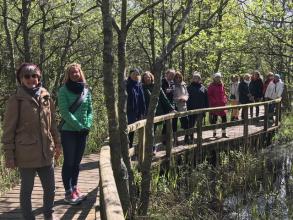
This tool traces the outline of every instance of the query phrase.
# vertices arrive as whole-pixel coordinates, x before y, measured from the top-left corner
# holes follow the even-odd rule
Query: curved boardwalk
[[[55,203],[55,212],[56,216],[63,220],[80,219],[78,220],[85,219],[89,220],[100,219],[99,212],[99,192],[98,188],[99,182],[99,154],[92,154],[84,157],[81,164],[81,170],[79,180],[79,186],[82,192],[88,193],[88,197],[84,202],[79,205],[74,206],[68,205],[63,202],[64,192],[61,175],[61,168],[59,167],[55,169],[56,190]],[[0,220],[13,220],[23,219],[20,212],[19,201],[19,191],[20,187],[18,185],[11,190],[0,198]],[[43,193],[40,182],[38,177],[35,177],[35,183],[34,188],[32,196],[32,206],[37,220],[38,219],[43,219],[42,208],[41,208],[43,204],[42,199]]]

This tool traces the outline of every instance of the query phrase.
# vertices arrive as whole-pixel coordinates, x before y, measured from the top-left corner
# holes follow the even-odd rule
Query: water
[[[257,164],[261,167],[251,174],[257,180],[261,180],[261,181],[253,183],[251,188],[248,188],[246,194],[240,194],[235,192],[231,195],[224,199],[223,208],[224,212],[223,219],[239,219],[243,220],[258,219],[282,219],[286,220],[293,219],[292,209],[293,207],[293,169],[292,165],[293,153],[293,143],[281,146],[272,146],[265,149],[257,155],[260,163]]]
[[[244,220],[267,219],[293,219],[293,168],[292,164],[293,154],[293,141],[289,144],[281,146],[271,146],[258,152],[246,153],[236,151],[221,155],[221,165],[214,167],[207,163],[204,163],[191,172],[181,171],[166,181],[165,177],[161,177],[156,185],[158,190],[152,196],[152,213],[159,218],[178,219],[223,219],[227,220],[234,219]]]

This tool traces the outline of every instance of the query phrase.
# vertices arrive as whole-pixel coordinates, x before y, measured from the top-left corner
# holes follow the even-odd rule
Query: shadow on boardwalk
[[[64,196],[64,192],[61,175],[61,168],[56,168],[55,173],[56,188],[55,203],[54,207],[55,211],[55,215],[62,220],[67,220],[76,219],[80,220],[85,219],[91,220],[92,219],[99,219],[99,216],[96,216],[96,211],[99,211],[99,192],[98,188],[99,182],[99,169],[98,165],[99,155],[93,154],[84,157],[81,164],[79,183],[79,186],[82,191],[87,194],[87,199],[80,204],[75,206],[67,205],[63,200]],[[20,186],[18,185],[9,192],[0,198],[0,220],[18,220],[23,219],[21,213],[19,201],[19,192]],[[40,182],[38,177],[36,177],[35,182],[34,189],[32,195],[32,203],[33,211],[37,219],[43,219],[43,213],[42,209],[43,203],[43,193]]]

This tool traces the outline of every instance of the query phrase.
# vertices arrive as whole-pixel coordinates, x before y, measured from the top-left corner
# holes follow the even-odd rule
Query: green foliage
[[[3,153],[0,151],[0,189],[0,195],[4,194],[4,193],[12,187],[19,182],[19,174],[17,169],[12,170],[10,169],[5,168],[5,162]],[[0,129],[0,136],[2,136],[2,129]],[[0,143],[0,145],[0,150],[2,147]]]
[[[293,141],[293,129],[292,131],[293,125],[293,115],[291,111],[286,117],[283,117],[281,127],[277,134],[275,135],[274,140],[276,144],[283,144],[288,143],[292,141]]]

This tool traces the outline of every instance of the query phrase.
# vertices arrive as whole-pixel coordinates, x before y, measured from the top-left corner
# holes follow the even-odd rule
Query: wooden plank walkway
[[[80,220],[84,219],[89,220],[100,219],[99,212],[99,188],[98,190],[99,182],[99,166],[98,168],[99,154],[92,154],[84,157],[81,163],[81,169],[79,179],[79,186],[80,190],[88,195],[87,199],[80,204],[75,206],[68,205],[63,201],[64,195],[64,190],[61,175],[61,167],[57,167],[55,170],[56,192],[55,199],[55,215],[63,220],[70,220],[76,219]],[[18,185],[11,190],[0,198],[0,220],[10,220],[8,219],[18,220],[22,219],[19,201],[19,194],[20,186]],[[38,219],[43,219],[42,208],[43,204],[42,200],[43,196],[43,191],[38,177],[35,177],[35,183],[34,188],[32,196],[32,206],[37,220]]]
[[[221,135],[221,129],[217,129],[217,137],[213,138],[213,131],[209,130],[210,131],[203,131],[202,138],[203,140],[202,145],[203,147],[217,143],[228,141],[239,138],[239,137],[243,137],[243,125],[238,125],[240,126],[235,126],[227,128],[227,132],[228,138],[222,138]],[[194,135],[194,143],[192,144],[186,145],[182,142],[184,142],[184,136],[178,137],[179,141],[179,142],[178,146],[174,146],[172,149],[172,155],[179,154],[183,152],[188,149],[196,148],[196,132]],[[166,151],[164,150],[161,150],[157,151],[153,158],[153,162],[155,162],[160,161],[160,162],[166,158]],[[254,134],[263,130],[263,126],[249,125],[249,135],[250,135]],[[157,146],[160,148],[162,145]]]

